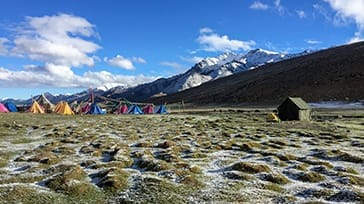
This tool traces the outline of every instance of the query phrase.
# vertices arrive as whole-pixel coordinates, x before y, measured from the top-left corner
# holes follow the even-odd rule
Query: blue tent
[[[162,106],[157,107],[155,113],[160,114],[167,114],[168,113],[166,109],[166,106],[164,105],[160,105]]]
[[[92,103],[94,104],[91,104],[90,109],[87,113],[88,114],[105,114],[106,112],[101,109],[96,103]]]
[[[140,106],[134,105],[132,105],[129,109],[128,113],[131,114],[143,114],[142,110],[138,107]]]
[[[4,104],[5,106],[9,111],[10,112],[18,112],[18,110],[15,104],[11,102],[7,102]]]

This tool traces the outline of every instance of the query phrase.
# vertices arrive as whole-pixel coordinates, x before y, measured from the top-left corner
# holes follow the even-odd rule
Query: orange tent
[[[32,113],[38,113],[42,114],[45,113],[43,108],[39,105],[37,101],[34,101],[32,105],[28,111]]]

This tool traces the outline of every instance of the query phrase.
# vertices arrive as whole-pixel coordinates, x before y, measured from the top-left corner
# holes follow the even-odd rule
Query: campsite
[[[123,1],[77,0],[50,1],[40,0],[12,0],[0,5],[0,204],[182,204],[219,203],[276,204],[364,204],[364,0],[310,0],[300,1],[278,0],[180,1],[155,0]]]
[[[213,108],[211,109],[172,109],[170,114],[123,114],[79,115],[16,113],[0,113],[0,150],[1,154],[0,167],[0,203],[170,203],[233,202],[280,203],[317,201],[330,202],[347,202],[360,203],[364,198],[364,136],[364,109],[313,109],[309,116],[311,120],[273,121],[268,117],[276,108]]]

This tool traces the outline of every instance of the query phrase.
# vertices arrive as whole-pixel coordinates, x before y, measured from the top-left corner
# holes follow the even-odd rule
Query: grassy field
[[[316,110],[312,122],[288,122],[274,123],[266,121],[267,110],[243,109],[238,110],[224,109],[218,110],[178,113],[167,115],[115,115],[83,116],[37,115],[22,113],[14,113],[0,114],[0,203],[169,203],[234,202],[276,203],[303,202],[315,201],[324,202],[348,202],[359,203],[364,200],[364,110]]]

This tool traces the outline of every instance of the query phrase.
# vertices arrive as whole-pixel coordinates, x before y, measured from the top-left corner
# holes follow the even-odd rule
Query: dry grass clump
[[[270,172],[271,170],[268,165],[262,164],[257,164],[246,162],[238,162],[233,164],[229,167],[226,169],[240,171],[250,173],[252,174],[264,172]]]
[[[316,183],[322,181],[326,179],[326,177],[316,172],[308,171],[310,172],[300,172],[296,173],[290,172],[285,171],[284,173],[289,176],[293,178],[294,179],[304,182]]]
[[[277,173],[279,174],[275,174],[271,173],[269,174],[262,174],[260,177],[262,180],[269,181],[273,183],[283,185],[289,183],[290,183],[289,179],[287,179],[284,175]]]
[[[165,161],[161,160],[157,160],[147,156],[143,156],[139,158],[134,160],[133,166],[138,168],[144,171],[149,171],[158,172],[164,170],[170,169],[172,168],[170,164],[169,164]]]
[[[223,176],[230,179],[237,180],[245,180],[249,181],[250,180],[256,180],[256,178],[252,175],[251,174],[238,171],[226,171],[228,172],[224,172]]]
[[[245,142],[238,145],[239,146],[241,151],[245,151],[248,152],[261,147],[261,144],[257,142]]]
[[[102,170],[94,174],[90,175],[91,178],[96,181],[96,185],[99,187],[112,192],[121,191],[125,190],[128,186],[128,179],[130,175],[130,174],[124,171],[119,168],[110,168],[108,169]]]
[[[61,173],[54,176],[45,181],[44,180],[44,185],[47,187],[56,191],[67,191],[69,186],[71,185],[71,181],[74,180],[81,180],[85,179],[86,175],[86,174],[80,166],[76,165],[61,165],[60,164],[59,169],[55,169],[56,172],[61,171]],[[51,169],[49,169],[49,171],[54,171]]]

